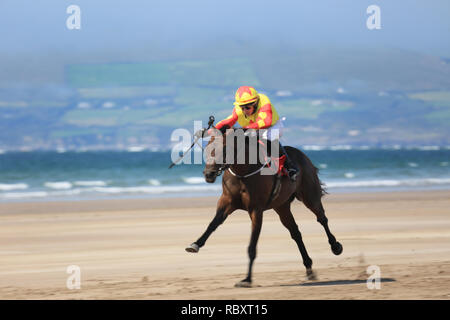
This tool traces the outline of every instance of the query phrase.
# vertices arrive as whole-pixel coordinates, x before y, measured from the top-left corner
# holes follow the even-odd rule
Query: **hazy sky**
[[[130,48],[156,44],[174,48],[181,46],[201,46],[219,42],[224,39],[272,44],[283,42],[302,47],[322,45],[348,46],[385,46],[401,48],[450,57],[450,0],[421,1],[407,0],[327,0],[293,1],[195,0],[116,0],[39,0],[0,0],[0,51],[9,54],[23,53],[36,54],[54,51],[68,51],[79,50],[88,52],[103,49]],[[67,30],[66,25],[66,7],[76,3],[81,9],[81,30]],[[371,3],[381,7],[381,30],[368,30],[366,26],[367,15],[366,10]]]

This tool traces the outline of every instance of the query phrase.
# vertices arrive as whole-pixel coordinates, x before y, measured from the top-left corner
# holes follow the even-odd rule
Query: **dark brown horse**
[[[321,200],[325,192],[318,177],[318,170],[304,153],[294,147],[284,147],[292,161],[296,162],[301,171],[294,183],[286,176],[281,177],[281,186],[277,196],[272,199],[274,184],[276,180],[275,175],[263,175],[259,173],[264,163],[262,158],[255,164],[249,164],[249,139],[246,139],[244,150],[246,160],[244,164],[235,163],[239,151],[237,148],[238,144],[234,142],[234,159],[230,162],[227,158],[224,164],[217,163],[214,150],[221,150],[225,159],[227,140],[224,135],[221,140],[216,137],[212,137],[207,147],[211,147],[215,142],[215,148],[208,159],[204,171],[206,182],[213,183],[218,175],[223,172],[222,186],[223,192],[218,202],[215,216],[199,239],[185,249],[189,252],[198,252],[211,234],[229,215],[237,209],[242,209],[248,211],[252,225],[251,239],[248,248],[249,264],[247,277],[235,285],[242,287],[250,287],[252,280],[252,268],[256,255],[257,242],[260,234],[263,218],[263,212],[273,208],[278,214],[282,224],[288,229],[292,238],[297,244],[302,257],[308,279],[315,280],[315,275],[312,269],[312,261],[307,252],[300,232],[291,211],[291,203],[295,198],[302,202],[317,216],[317,220],[325,229],[332,252],[336,255],[341,254],[343,248],[330,231]],[[228,129],[227,134],[232,131]]]

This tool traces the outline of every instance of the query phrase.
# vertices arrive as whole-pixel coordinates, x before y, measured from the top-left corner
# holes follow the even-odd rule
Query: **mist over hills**
[[[161,148],[170,146],[170,134],[176,128],[182,127],[192,131],[194,119],[206,122],[211,113],[219,120],[231,113],[234,93],[240,85],[252,85],[269,96],[280,114],[286,117],[285,143],[295,145],[333,145],[342,144],[378,146],[385,145],[449,145],[450,101],[450,64],[448,59],[402,49],[382,48],[305,47],[273,46],[224,41],[214,46],[166,51],[161,47],[142,47],[141,49],[91,52],[87,54],[54,52],[46,56],[1,55],[2,67],[0,71],[0,149],[122,149],[134,146]]]

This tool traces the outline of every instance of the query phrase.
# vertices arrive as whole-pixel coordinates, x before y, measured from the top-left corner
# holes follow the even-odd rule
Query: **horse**
[[[323,226],[333,253],[337,255],[342,254],[343,248],[329,229],[328,222],[321,200],[326,192],[318,176],[318,170],[303,152],[293,147],[288,146],[284,147],[291,160],[295,162],[300,170],[295,181],[291,181],[288,176],[281,176],[278,195],[273,198],[273,188],[276,181],[275,175],[260,174],[261,169],[268,165],[261,159],[261,152],[258,152],[260,158],[254,163],[248,161],[250,155],[249,138],[245,139],[244,150],[238,148],[239,144],[234,143],[233,149],[234,157],[233,162],[228,159],[223,163],[218,163],[215,151],[222,152],[222,158],[226,159],[227,142],[226,135],[235,133],[237,129],[232,128],[227,130],[226,134],[222,132],[212,136],[206,148],[214,146],[210,155],[206,160],[205,168],[203,172],[206,182],[213,183],[219,175],[223,172],[222,187],[222,193],[218,201],[215,215],[204,233],[194,242],[186,248],[186,252],[197,253],[217,227],[223,223],[230,214],[239,209],[247,211],[251,220],[251,236],[248,251],[249,263],[247,277],[234,286],[239,287],[251,287],[252,281],[252,269],[256,254],[256,248],[263,221],[263,212],[273,208],[278,215],[283,226],[287,228],[292,239],[296,242],[306,269],[306,279],[311,280],[316,280],[316,275],[312,268],[312,260],[309,256],[302,240],[302,236],[291,211],[291,203],[296,199],[303,202],[305,206],[315,214],[319,223]],[[245,153],[245,159],[244,163],[236,161],[240,151]]]

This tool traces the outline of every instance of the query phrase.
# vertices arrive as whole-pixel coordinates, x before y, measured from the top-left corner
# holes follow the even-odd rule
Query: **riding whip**
[[[212,126],[215,120],[214,116],[210,116],[209,119],[207,128],[202,130],[202,134],[195,139],[195,140],[190,147],[190,148],[187,149],[185,153],[175,161],[171,163],[171,164],[168,168],[170,169],[178,163],[187,153],[188,152],[190,151],[200,138],[202,138],[205,131],[209,130],[211,126]]]

